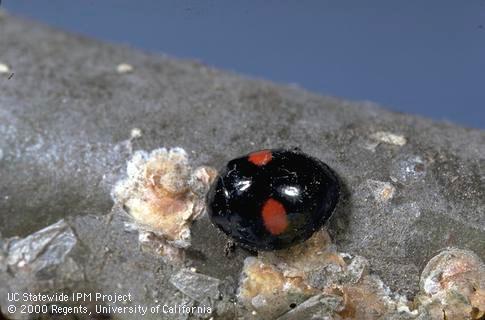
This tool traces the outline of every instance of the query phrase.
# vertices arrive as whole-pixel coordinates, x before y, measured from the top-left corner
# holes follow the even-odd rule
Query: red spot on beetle
[[[276,200],[269,198],[263,206],[262,211],[262,216],[264,224],[267,230],[273,235],[278,235],[285,231],[288,226],[288,222],[286,212],[286,210],[282,204]]]
[[[265,165],[272,160],[272,154],[270,150],[262,150],[249,154],[248,159],[249,161],[258,166],[262,166]]]

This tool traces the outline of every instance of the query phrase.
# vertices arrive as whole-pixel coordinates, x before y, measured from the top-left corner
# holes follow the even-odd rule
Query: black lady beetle
[[[331,215],[337,203],[339,196],[339,182],[335,173],[324,163],[297,150],[274,149],[257,151],[242,157],[231,160],[219,174],[208,193],[207,202],[209,217],[216,226],[240,244],[251,249],[268,250],[282,249],[302,242],[307,239],[326,222]]]

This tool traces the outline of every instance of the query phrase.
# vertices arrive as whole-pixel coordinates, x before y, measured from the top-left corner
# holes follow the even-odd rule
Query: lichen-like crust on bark
[[[148,153],[144,151],[136,151],[127,164],[127,177],[116,184],[112,194],[116,204],[121,205],[131,215],[142,231],[140,239],[144,242],[157,241],[165,241],[178,248],[187,248],[190,244],[190,224],[203,212],[204,204],[204,195],[210,183],[214,178],[216,173],[214,169],[207,167],[191,168],[187,154],[182,148],[174,148],[170,149],[160,148]],[[169,254],[170,249],[163,245],[161,253]]]

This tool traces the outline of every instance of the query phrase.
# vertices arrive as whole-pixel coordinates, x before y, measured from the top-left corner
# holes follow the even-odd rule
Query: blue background
[[[217,67],[282,83],[291,83],[319,93],[357,100],[370,100],[392,109],[450,121],[473,127],[485,128],[485,1],[463,0],[356,1],[254,0],[235,1],[227,0],[166,0],[4,0],[2,6],[12,14],[32,18],[63,29],[100,39],[184,58],[193,58]]]

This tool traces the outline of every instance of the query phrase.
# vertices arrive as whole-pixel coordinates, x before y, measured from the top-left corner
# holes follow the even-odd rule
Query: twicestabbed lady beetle
[[[297,150],[274,149],[257,151],[230,161],[221,171],[212,186],[207,196],[208,213],[213,223],[238,243],[248,248],[262,250],[273,250],[285,248],[301,242],[307,239],[325,223],[331,215],[337,203],[339,196],[339,182],[335,173],[324,163]]]

